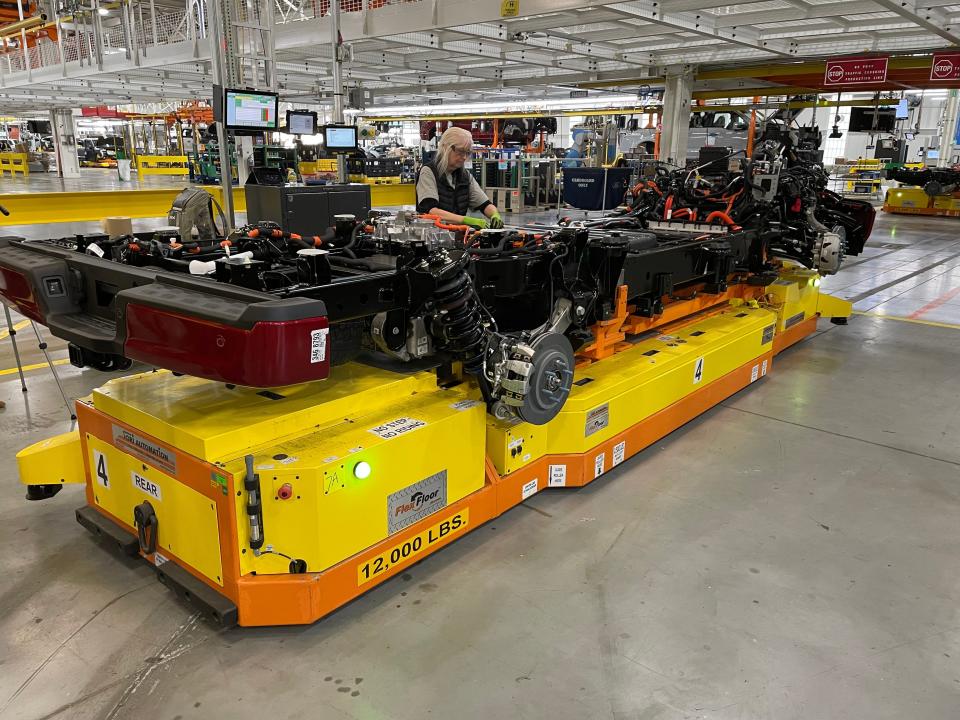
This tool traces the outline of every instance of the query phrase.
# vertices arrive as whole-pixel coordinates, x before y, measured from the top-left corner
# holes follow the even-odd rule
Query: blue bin
[[[622,203],[630,183],[632,168],[564,168],[563,173],[563,200],[572,207],[584,210],[612,210]],[[606,173],[606,195],[604,198],[604,177]]]

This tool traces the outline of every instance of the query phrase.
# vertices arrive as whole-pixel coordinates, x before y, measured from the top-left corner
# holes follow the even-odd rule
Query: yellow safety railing
[[[133,189],[116,191],[0,193],[0,204],[10,209],[10,216],[0,216],[0,226],[39,223],[101,221],[104,217],[165,218],[174,200],[182,187],[148,189]],[[371,202],[373,207],[393,207],[416,204],[415,186],[411,184],[371,185]],[[235,210],[242,213],[246,210],[245,188],[234,186],[233,195]],[[204,188],[223,206],[222,191],[217,185]]]
[[[188,175],[190,171],[189,157],[182,155],[139,155],[136,159],[139,176],[154,175]]]
[[[0,153],[0,177],[5,172],[9,171],[13,175],[20,173],[25,176],[29,174],[29,155],[26,153],[13,153],[8,152],[4,153]]]

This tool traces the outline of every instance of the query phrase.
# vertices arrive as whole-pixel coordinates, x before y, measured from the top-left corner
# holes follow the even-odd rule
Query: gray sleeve
[[[438,200],[439,198],[436,180],[432,172],[428,168],[424,167],[420,172],[416,187],[416,198],[418,204],[425,199],[429,199]]]
[[[489,198],[480,186],[475,178],[471,173],[470,178],[470,186],[469,205],[473,210],[478,210],[490,202]]]

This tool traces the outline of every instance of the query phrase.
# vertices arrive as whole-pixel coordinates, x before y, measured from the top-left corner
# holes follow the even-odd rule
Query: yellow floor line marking
[[[15,331],[19,331],[26,327],[30,324],[30,320],[25,320],[15,323],[13,327]],[[0,340],[7,338],[9,335],[9,329],[3,328],[5,329],[0,330]]]
[[[911,318],[888,315],[870,312],[854,311],[853,314],[863,316],[881,319],[918,324],[935,327],[939,327],[960,330],[960,324],[954,324]]]
[[[47,362],[25,365],[23,367],[24,372],[48,367]],[[0,376],[3,376],[17,373],[18,371],[17,367],[9,368],[0,370]],[[60,365],[69,364],[70,360],[66,358],[56,359],[52,361],[54,365]]]

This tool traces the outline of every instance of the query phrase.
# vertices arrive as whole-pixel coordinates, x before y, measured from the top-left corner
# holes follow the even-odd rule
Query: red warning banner
[[[887,75],[888,58],[861,58],[833,60],[827,60],[824,81],[824,86],[839,86],[882,83],[886,81]]]
[[[931,67],[930,80],[941,81],[960,80],[960,53],[954,52],[948,53],[934,53]]]

